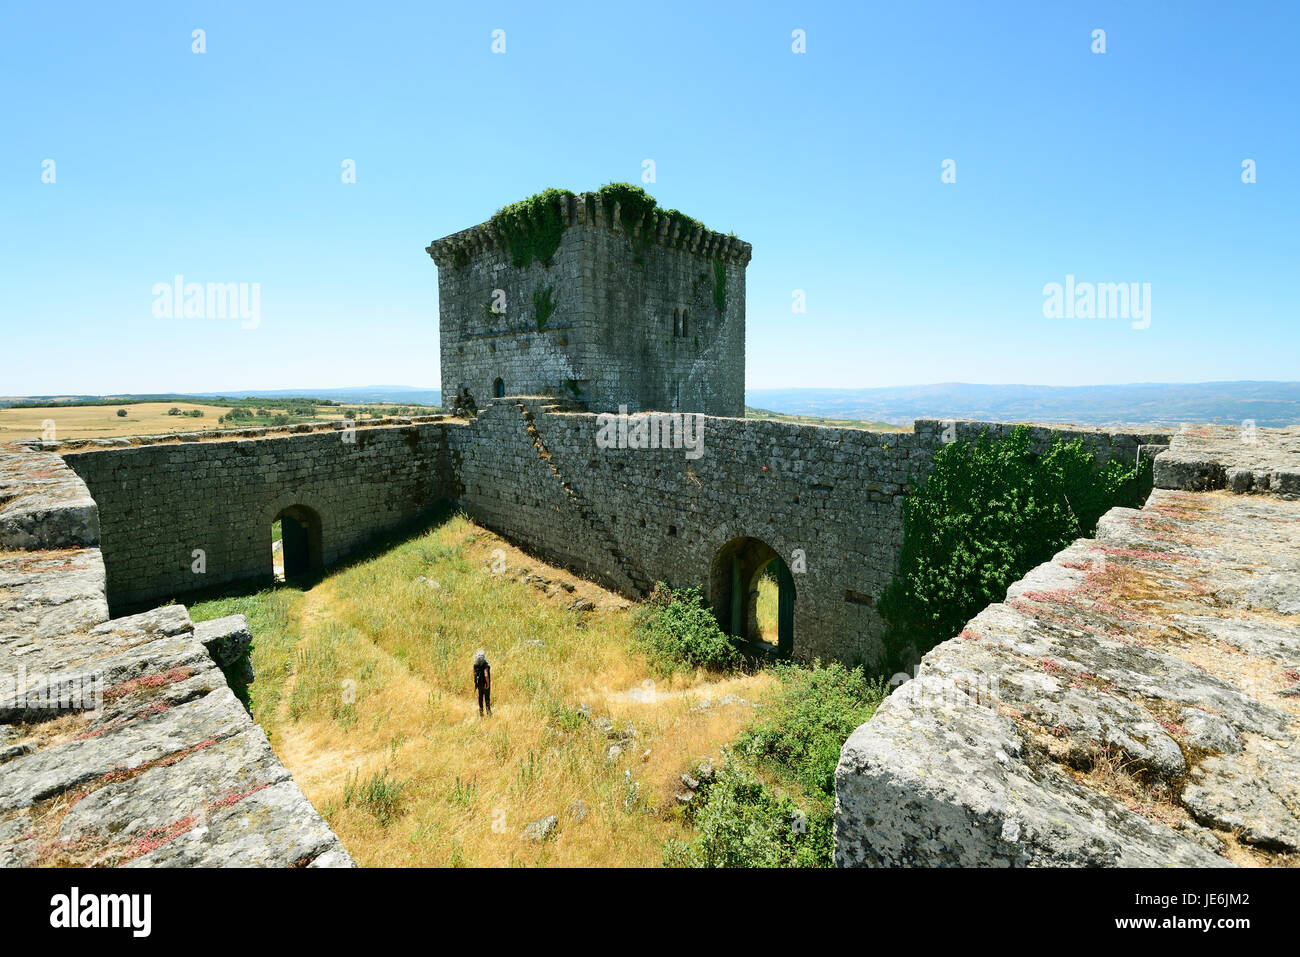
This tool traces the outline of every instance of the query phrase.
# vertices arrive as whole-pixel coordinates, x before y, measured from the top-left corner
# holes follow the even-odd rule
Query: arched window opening
[[[272,543],[273,573],[276,581],[289,581],[317,574],[323,569],[322,533],[320,517],[313,509],[303,505],[293,505],[281,510],[272,523]]]
[[[793,577],[786,562],[773,548],[758,538],[744,537],[731,540],[720,548],[714,558],[710,573],[710,591],[712,607],[722,629],[752,651],[763,656],[789,658],[793,654],[794,634],[794,610],[797,593]]]

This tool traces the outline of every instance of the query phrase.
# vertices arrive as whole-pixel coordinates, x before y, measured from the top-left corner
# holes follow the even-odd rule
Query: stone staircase
[[[578,514],[604,550],[614,558],[619,574],[611,577],[618,590],[632,597],[644,597],[652,592],[655,582],[620,549],[613,535],[599,515],[584,498],[565,478],[555,461],[534,421],[534,415],[524,398],[518,398],[515,402],[525,423],[525,429],[540,459],[564,491]],[[563,400],[547,400],[537,408],[541,415],[569,410]]]

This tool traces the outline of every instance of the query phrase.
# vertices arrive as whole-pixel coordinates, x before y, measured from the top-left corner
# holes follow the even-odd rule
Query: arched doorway
[[[276,579],[287,581],[319,573],[323,567],[323,558],[320,516],[313,509],[300,504],[286,507],[277,514],[273,523],[273,559],[273,564]],[[279,525],[279,549],[274,545],[275,531]]]
[[[505,388],[503,379],[499,377],[494,380],[493,387],[493,396],[497,398],[505,397]]]
[[[713,610],[724,632],[764,652],[787,658],[793,653],[794,606],[797,595],[793,577],[785,560],[769,545],[757,538],[743,537],[731,540],[721,547],[715,556],[710,571],[710,593]]]

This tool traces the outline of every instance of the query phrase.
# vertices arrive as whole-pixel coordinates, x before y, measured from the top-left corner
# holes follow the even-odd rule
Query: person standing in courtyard
[[[491,670],[484,651],[480,648],[475,654],[474,658],[473,673],[474,683],[478,696],[478,705],[480,717],[483,717],[485,706],[487,715],[491,717]]]

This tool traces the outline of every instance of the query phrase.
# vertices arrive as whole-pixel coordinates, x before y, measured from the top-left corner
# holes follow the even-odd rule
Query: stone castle
[[[563,196],[555,201],[561,235],[550,264],[536,259],[520,267],[503,230],[490,221],[433,242],[427,250],[438,266],[443,405],[467,396],[476,406],[505,395],[552,395],[570,398],[597,412],[617,409],[697,412],[715,416],[744,416],[745,269],[752,253],[749,243],[698,227],[686,231],[666,217],[653,221],[653,210],[627,228],[621,207],[596,193]]]
[[[0,742],[0,863],[39,863],[50,845],[34,836],[50,799],[89,782],[102,782],[103,810],[140,829],[140,841],[103,851],[105,862],[176,863],[226,862],[346,864],[348,859],[235,700],[212,662],[247,644],[242,620],[193,626],[183,606],[157,604],[233,583],[266,584],[272,576],[271,523],[285,520],[285,569],[315,571],[449,502],[534,554],[631,597],[643,597],[659,582],[701,586],[724,629],[743,641],[754,637],[758,576],[775,567],[780,587],[779,656],[875,665],[881,660],[883,623],[874,605],[898,565],[905,487],[924,479],[944,443],[1010,429],[1000,424],[920,420],[909,433],[822,427],[744,418],[744,280],[750,245],[670,216],[630,216],[598,194],[561,194],[549,209],[553,246],[520,256],[526,237],[495,220],[433,242],[427,250],[439,268],[443,403],[463,414],[313,425],[54,443],[35,441],[3,452],[0,499],[0,730],[50,712],[48,699],[27,692],[93,672],[109,675],[114,706],[93,711],[63,739]],[[960,755],[949,776],[925,770],[980,738],[979,728],[964,743],[943,731],[908,737],[904,768],[893,746],[875,743],[876,728],[898,736],[938,711],[905,715],[900,695],[846,745],[836,838],[840,863],[939,863],[920,852],[937,821],[951,822],[953,845],[971,828],[993,835],[964,861],[1057,863],[1050,800],[1018,816],[1012,798],[986,806],[964,789]],[[1228,486],[1269,496],[1291,523],[1300,472],[1290,435],[1263,437],[1270,455],[1246,468],[1237,450],[1180,451],[1186,436],[1075,429],[1099,461],[1155,456],[1157,485],[1193,490]],[[632,433],[660,413],[699,413],[703,454],[693,458],[674,445],[601,442],[607,415],[625,406]],[[1140,708],[1091,701],[1116,741],[1150,740]],[[999,727],[1007,762],[1030,762],[1030,730]],[[201,813],[226,823],[177,835],[156,848],[147,836]],[[91,840],[101,820],[88,813],[59,825],[58,840]],[[1281,728],[1281,718],[1245,708],[1238,731]],[[1097,674],[1085,633],[1058,656],[1067,670],[1072,653]],[[881,807],[879,780],[898,784],[905,815]],[[1111,685],[1136,699],[1151,687],[1127,676]],[[1164,834],[1136,825],[1127,832],[1158,850]],[[104,782],[123,763],[141,772],[128,782]],[[1061,430],[1034,428],[1033,441],[1044,450]],[[1147,856],[1098,853],[1100,863],[1147,861]],[[1077,807],[1111,813],[1111,806],[1080,795]],[[1043,785],[1053,796],[1071,787],[1064,779]],[[962,675],[960,659],[932,681]],[[1085,734],[1097,723],[1086,716],[1070,726]],[[1028,642],[1019,654],[1037,656],[1045,645]],[[224,760],[244,768],[233,782]],[[1177,860],[1206,862],[1191,849]]]

